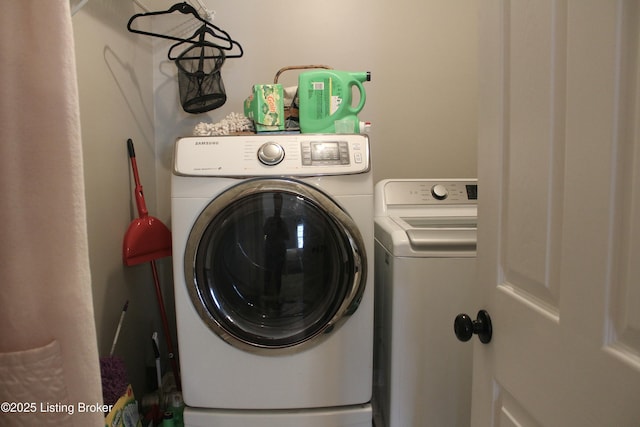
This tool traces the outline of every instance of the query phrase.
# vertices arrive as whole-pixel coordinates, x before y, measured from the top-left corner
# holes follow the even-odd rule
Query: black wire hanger
[[[194,39],[200,29],[196,33],[187,39],[173,36],[166,34],[149,32],[133,28],[132,25],[135,20],[142,17],[170,14],[176,11],[186,15],[189,14],[203,23],[203,27],[208,28],[208,32],[218,39],[224,40],[228,43],[228,47],[222,46],[221,48],[228,50],[233,49],[234,43],[240,46],[230,38],[228,33],[213,24],[200,16],[194,8],[186,2],[173,4],[168,10],[142,13],[133,15],[128,22],[127,29],[131,32],[156,37],[177,41],[181,43],[186,43],[197,44],[201,41]],[[216,31],[224,35],[219,37]]]
[[[177,43],[171,46],[168,52],[168,59],[174,60],[180,57],[185,60],[184,52],[177,56],[172,55],[173,50],[184,43],[189,43],[200,46],[201,45],[212,46],[222,50],[231,51],[237,48],[240,52],[235,54],[221,53],[226,58],[239,58],[243,56],[243,48],[238,42],[234,40],[223,30],[218,30],[226,36],[224,37],[220,36],[213,31],[210,25],[203,25],[197,29],[192,36]],[[227,42],[223,45],[206,40],[206,35],[210,35],[216,39],[222,40]],[[222,55],[206,56],[198,55],[198,59],[209,58],[216,58]]]

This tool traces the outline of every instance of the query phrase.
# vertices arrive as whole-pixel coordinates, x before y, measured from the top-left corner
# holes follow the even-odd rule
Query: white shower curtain
[[[0,15],[0,355],[0,426],[68,426],[87,427],[104,425],[103,415],[96,405],[102,402],[89,266],[78,99],[72,27],[68,0],[3,0]]]

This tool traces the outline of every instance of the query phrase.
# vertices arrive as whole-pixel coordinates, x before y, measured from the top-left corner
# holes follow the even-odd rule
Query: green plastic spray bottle
[[[352,72],[333,70],[319,70],[300,73],[298,80],[299,114],[300,128],[302,133],[360,133],[365,131],[367,124],[359,121],[358,114],[364,106],[366,99],[366,93],[362,83],[371,79],[371,72]],[[357,106],[352,105],[353,98],[352,94],[354,85],[359,91],[359,101]]]

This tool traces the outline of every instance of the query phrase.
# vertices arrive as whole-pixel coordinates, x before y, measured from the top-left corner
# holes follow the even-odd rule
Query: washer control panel
[[[256,135],[184,137],[176,141],[174,156],[174,173],[178,175],[191,176],[250,176],[285,175],[294,176],[354,174],[368,172],[370,168],[369,141],[367,135],[355,134],[281,134],[275,135],[260,134]]]
[[[444,205],[467,204],[477,204],[477,180],[449,180],[445,181],[425,180],[390,180],[384,184],[384,198],[387,205]]]
[[[349,145],[347,141],[303,141],[301,144],[302,164],[306,166],[319,165],[349,165],[351,160],[349,150]]]

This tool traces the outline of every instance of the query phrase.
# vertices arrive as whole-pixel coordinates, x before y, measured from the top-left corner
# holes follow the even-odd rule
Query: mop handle
[[[124,305],[116,331],[112,345],[109,355],[110,357],[113,356],[116,344],[118,340],[121,329],[128,306],[129,301],[127,300]]]

